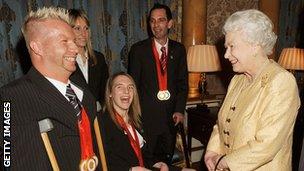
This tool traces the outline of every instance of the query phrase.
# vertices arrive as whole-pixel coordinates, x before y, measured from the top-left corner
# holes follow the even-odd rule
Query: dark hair
[[[168,20],[171,20],[172,18],[172,14],[170,8],[166,5],[158,3],[155,3],[153,7],[151,9],[149,13],[148,20],[150,21],[151,14],[153,10],[160,9],[164,9],[166,12],[166,16]]]

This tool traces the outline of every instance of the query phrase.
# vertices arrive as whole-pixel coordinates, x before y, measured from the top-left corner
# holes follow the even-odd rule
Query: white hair
[[[272,22],[265,14],[258,10],[252,9],[248,10],[240,11],[234,13],[227,19],[223,28],[223,32],[226,36],[227,32],[241,31],[241,32],[245,34],[242,36],[244,41],[248,42],[248,43],[261,46],[264,51],[265,51],[266,55],[268,55],[272,54],[272,50],[277,38],[276,34],[273,31],[273,24]]]
[[[33,27],[33,25],[28,24],[31,22],[35,22],[42,21],[46,19],[56,19],[61,20],[69,24],[69,17],[68,12],[66,9],[58,7],[42,7],[44,8],[40,8],[36,11],[30,11],[28,15],[26,17],[21,29],[23,35],[26,41],[28,40],[27,36],[29,29],[29,27]],[[34,29],[36,28],[31,28]]]

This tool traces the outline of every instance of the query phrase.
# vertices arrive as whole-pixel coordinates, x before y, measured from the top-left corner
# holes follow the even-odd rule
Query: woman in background
[[[273,31],[273,25],[270,19],[264,14],[257,10],[246,10],[233,13],[226,21],[223,30],[225,37],[225,45],[226,49],[225,58],[231,62],[233,71],[237,73],[232,79],[228,88],[226,96],[218,115],[218,121],[213,130],[204,159],[207,167],[209,171],[220,170],[243,171],[256,170],[271,171],[269,170],[284,171],[291,171],[292,147],[292,141],[293,129],[300,104],[297,85],[294,76],[268,57],[271,53],[277,37]]]
[[[70,9],[69,11],[70,23],[74,31],[76,38],[76,44],[78,47],[79,53],[76,58],[77,64],[77,68],[71,77],[71,80],[75,81],[79,81],[86,82],[90,90],[95,97],[97,101],[97,111],[100,111],[102,106],[104,102],[104,96],[106,81],[109,75],[107,65],[103,54],[92,49],[91,37],[90,24],[88,18],[86,14],[83,10],[75,9]]]
[[[101,116],[99,120],[99,125],[101,126],[105,153],[109,170],[114,171],[126,171],[130,170],[134,171],[138,170],[145,171],[147,167],[151,169],[154,167],[159,168],[163,171],[169,170],[166,164],[162,162],[156,162],[152,160],[152,155],[150,155],[146,146],[141,125],[140,108],[138,96],[134,81],[128,74],[121,72],[110,77],[107,83],[105,97],[105,112]]]

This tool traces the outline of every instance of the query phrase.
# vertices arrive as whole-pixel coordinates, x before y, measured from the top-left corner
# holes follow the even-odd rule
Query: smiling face
[[[165,41],[167,40],[168,30],[172,27],[173,23],[172,19],[170,20],[169,21],[166,15],[166,10],[164,9],[155,9],[151,12],[150,21],[150,26],[155,39],[161,41]]]
[[[75,36],[72,29],[70,25],[65,22],[61,20],[55,19],[48,19],[48,20],[37,23],[37,31],[31,33],[36,35],[34,39],[30,41],[30,45],[33,50],[32,54],[35,54],[32,60],[34,66],[44,75],[56,79],[60,81],[67,80],[70,75],[76,70],[75,61],[78,49],[75,43]]]
[[[131,80],[126,76],[124,75],[118,75],[113,81],[113,86],[112,86],[110,95],[114,109],[121,115],[127,114],[128,111],[131,104],[132,103],[134,94],[135,86]]]
[[[228,32],[225,37],[225,42],[226,52],[224,56],[227,59],[231,62],[233,69],[234,72],[241,73],[248,73],[251,69],[256,60],[255,57],[256,51],[255,46],[252,45],[242,39],[243,33],[239,31],[231,31],[233,32]]]
[[[75,32],[76,39],[76,43],[78,47],[83,48],[85,47],[89,38],[89,29],[88,25],[84,19],[82,18],[78,17],[73,28],[74,34]]]

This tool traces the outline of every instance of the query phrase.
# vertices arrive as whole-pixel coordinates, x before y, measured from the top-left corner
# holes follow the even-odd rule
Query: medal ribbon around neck
[[[164,100],[168,100],[170,97],[170,93],[167,88],[167,69],[162,75],[161,69],[161,65],[158,52],[157,51],[154,40],[152,42],[153,55],[155,60],[157,72],[157,76],[158,80],[159,91],[157,95],[158,99],[163,101]]]
[[[139,162],[139,165],[142,167],[144,167],[143,157],[142,156],[141,149],[139,144],[139,140],[135,129],[133,125],[131,124],[129,125],[133,128],[132,129],[134,135],[134,139],[132,136],[126,124],[123,119],[114,109],[115,115],[116,120],[121,127],[127,134],[128,138],[133,149]]]
[[[94,154],[93,149],[92,139],[90,126],[90,122],[87,114],[84,108],[82,106],[81,111],[81,115],[78,121],[78,126],[80,139],[81,153],[81,159],[80,166],[79,166],[81,171],[91,171],[95,170],[98,164],[98,160],[96,155]]]
[[[164,74],[161,73],[161,66],[158,52],[157,51],[154,40],[152,41],[153,55],[155,60],[157,72],[157,76],[158,80],[159,90],[162,91],[167,90],[167,71],[164,71]]]

